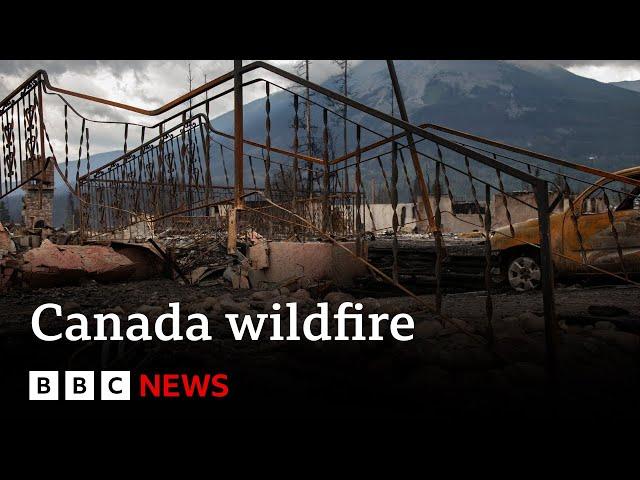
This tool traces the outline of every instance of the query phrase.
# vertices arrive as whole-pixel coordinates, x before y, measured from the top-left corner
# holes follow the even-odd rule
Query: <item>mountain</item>
[[[622,88],[636,92],[640,92],[640,80],[635,80],[633,81],[629,81],[611,82],[610,85],[614,85]]]

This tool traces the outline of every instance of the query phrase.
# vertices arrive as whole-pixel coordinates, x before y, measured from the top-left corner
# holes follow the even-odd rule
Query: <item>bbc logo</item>
[[[60,390],[59,371],[29,371],[29,400],[58,400]],[[64,400],[94,400],[95,384],[93,371],[64,371]],[[130,400],[130,371],[101,371],[100,376],[100,400]]]

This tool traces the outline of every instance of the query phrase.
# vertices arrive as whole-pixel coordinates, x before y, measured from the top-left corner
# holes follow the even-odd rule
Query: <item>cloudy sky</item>
[[[187,92],[189,88],[187,71],[190,64],[194,87],[231,70],[233,66],[232,60],[171,60],[107,61],[87,60],[57,61],[53,60],[39,61],[0,60],[0,99],[24,80],[28,75],[41,68],[48,72],[53,85],[145,108],[155,108]],[[550,63],[560,65],[574,73],[604,82],[640,79],[640,61],[567,60],[561,61],[529,61],[525,63],[546,64]],[[82,111],[93,119],[137,121],[147,124],[149,118],[141,119],[133,114],[83,102]],[[311,80],[320,83],[337,72],[337,67],[329,61],[313,61],[311,67]],[[121,141],[122,133],[113,131],[113,135],[106,134],[92,149],[95,153],[112,149]],[[231,109],[232,96],[228,96],[225,101],[217,102],[212,117]],[[275,65],[291,71],[296,60],[270,60]],[[263,95],[263,90],[258,88],[245,92],[245,103]],[[55,126],[51,125],[51,134],[55,149],[60,147],[62,132],[54,130]],[[259,74],[285,86],[285,82],[264,72]],[[62,111],[59,105],[58,115]]]

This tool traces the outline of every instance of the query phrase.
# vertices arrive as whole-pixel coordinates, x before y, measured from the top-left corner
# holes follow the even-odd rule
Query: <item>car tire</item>
[[[539,287],[541,278],[541,269],[537,260],[527,255],[522,255],[513,258],[508,262],[507,273],[507,279],[511,288],[516,291],[521,292],[534,290]]]

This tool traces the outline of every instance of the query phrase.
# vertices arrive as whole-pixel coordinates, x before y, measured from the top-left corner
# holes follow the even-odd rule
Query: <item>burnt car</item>
[[[570,206],[563,211],[550,216],[552,256],[556,276],[563,277],[578,275],[605,275],[609,273],[634,276],[640,274],[640,188],[621,181],[602,178],[578,195],[572,202],[575,220]],[[529,244],[539,244],[538,218],[514,224],[515,238],[512,237],[508,226],[497,229],[491,235],[492,248],[498,259],[497,279],[508,282],[515,291],[525,291],[534,289],[540,284],[541,274],[538,248]],[[640,166],[616,172],[619,176],[640,180]],[[609,216],[613,218],[614,230]]]

